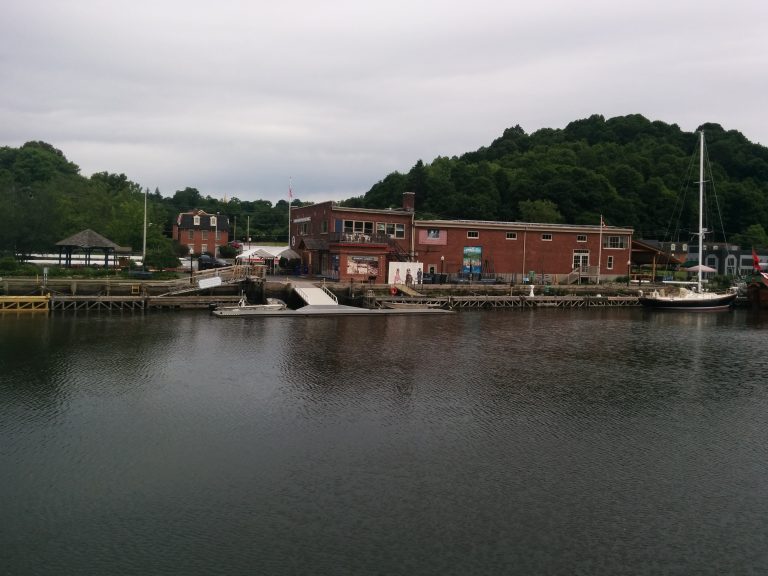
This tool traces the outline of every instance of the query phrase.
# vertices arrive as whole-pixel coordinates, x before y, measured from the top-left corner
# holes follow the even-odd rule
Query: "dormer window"
[[[211,216],[210,219],[210,226],[216,227],[217,225],[217,217],[215,216]]]
[[[194,217],[193,215],[193,225],[195,226],[199,226],[200,224],[200,217],[199,215],[195,215]]]

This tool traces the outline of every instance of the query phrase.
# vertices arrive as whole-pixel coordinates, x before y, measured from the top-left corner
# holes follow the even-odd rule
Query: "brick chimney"
[[[410,212],[414,212],[415,208],[415,192],[403,192],[403,202],[402,207],[404,211]]]

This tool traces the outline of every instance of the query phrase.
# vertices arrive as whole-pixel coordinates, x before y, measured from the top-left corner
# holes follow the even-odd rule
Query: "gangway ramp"
[[[338,304],[337,298],[325,287],[316,287],[303,285],[294,287],[295,292],[304,300],[307,305],[333,306]]]
[[[420,297],[424,295],[415,290],[411,287],[407,285],[403,284],[396,284],[396,288],[405,294],[414,297]]]

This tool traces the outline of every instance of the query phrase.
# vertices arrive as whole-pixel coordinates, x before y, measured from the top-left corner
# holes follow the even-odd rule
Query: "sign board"
[[[198,282],[198,286],[202,289],[211,288],[221,285],[222,283],[221,277],[217,276],[212,277],[200,279]]]

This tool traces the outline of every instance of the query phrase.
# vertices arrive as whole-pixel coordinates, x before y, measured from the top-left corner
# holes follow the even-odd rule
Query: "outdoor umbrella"
[[[717,272],[717,270],[711,267],[704,265],[696,265],[691,267],[685,268],[686,271],[691,272],[697,272],[699,271],[707,273],[708,272],[712,273]]]

